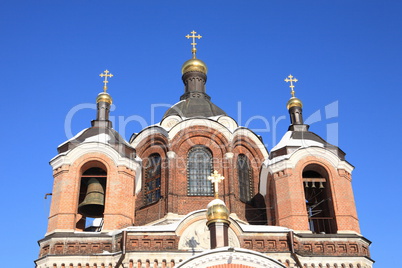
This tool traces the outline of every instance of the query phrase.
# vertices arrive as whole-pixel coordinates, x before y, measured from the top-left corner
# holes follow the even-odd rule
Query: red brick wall
[[[351,183],[351,175],[344,170],[338,170],[334,167],[325,159],[311,155],[301,158],[294,169],[285,169],[270,175],[269,181],[273,179],[275,190],[275,206],[277,218],[276,226],[284,226],[296,230],[309,230],[308,225],[308,218],[307,214],[304,194],[302,173],[305,167],[311,164],[317,164],[324,168],[327,172],[329,177],[330,195],[331,199],[338,232],[343,231],[351,231],[360,232],[353,194]],[[267,201],[267,207],[273,206]],[[271,190],[267,188],[268,194]]]
[[[167,157],[168,145],[168,141],[166,137],[160,134],[155,134],[148,137],[142,141],[140,143],[137,147],[137,154],[143,161],[143,166],[146,167],[148,163],[148,157],[151,155],[156,153],[160,155],[161,159],[161,198],[158,202],[148,205],[144,201],[144,196],[143,192],[145,180],[145,171],[144,167],[142,171],[142,180],[141,191],[137,194],[136,210],[135,221],[135,225],[143,225],[150,222],[154,221],[165,216],[167,212],[166,203],[166,198],[168,194],[169,176],[168,161]]]
[[[107,173],[107,182],[105,194],[105,218],[103,230],[109,230],[118,229],[127,226],[132,225],[134,220],[134,206],[135,200],[134,196],[135,172],[125,167],[117,167],[109,157],[101,153],[89,153],[80,157],[71,165],[64,165],[54,170],[54,180],[52,200],[48,225],[48,233],[52,232],[58,229],[62,229],[66,231],[73,231],[82,229],[82,226],[77,226],[78,221],[82,218],[77,212],[81,178],[81,174],[87,169],[93,167],[99,167],[104,169]]]
[[[150,136],[141,141],[137,147],[137,154],[143,159],[144,163],[149,156],[154,153],[161,155],[163,163],[162,169],[161,194],[164,197],[158,202],[147,206],[143,201],[143,195],[142,191],[138,194],[136,208],[136,225],[142,225],[163,217],[168,212],[184,215],[195,210],[205,209],[207,205],[213,198],[212,196],[187,196],[187,156],[190,149],[196,145],[204,145],[211,151],[213,159],[213,169],[217,171],[226,178],[219,186],[219,194],[221,199],[224,200],[230,211],[237,214],[241,219],[246,220],[246,214],[254,213],[255,209],[249,205],[247,205],[239,199],[239,191],[237,167],[237,160],[238,154],[244,154],[249,158],[251,166],[253,170],[253,182],[254,194],[258,193],[260,169],[264,160],[263,154],[251,138],[245,136],[237,135],[234,141],[229,141],[220,131],[204,126],[192,126],[178,132],[173,139],[169,142],[166,137],[158,133]],[[169,151],[174,152],[175,158],[168,159],[167,155]],[[233,158],[225,158],[228,152],[233,154]],[[265,206],[263,200],[261,205]]]

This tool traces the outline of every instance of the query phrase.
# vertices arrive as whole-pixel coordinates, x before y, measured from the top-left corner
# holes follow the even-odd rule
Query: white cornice
[[[313,147],[308,147],[300,148],[291,154],[282,157],[278,157],[272,160],[268,160],[266,163],[270,173],[274,173],[284,169],[291,169],[295,168],[298,162],[302,159],[306,157],[311,156],[315,157],[319,159],[324,159],[331,164],[334,168],[339,169],[343,169],[350,173],[353,171],[354,167],[346,161],[341,159],[336,155],[332,152],[324,148],[312,146]]]
[[[204,126],[213,129],[217,130],[224,135],[227,140],[231,141],[233,136],[231,131],[225,126],[222,124],[217,122],[217,121],[207,118],[193,118],[191,119],[183,120],[170,129],[169,133],[169,137],[172,141],[174,137],[182,130],[196,126]]]
[[[144,129],[135,137],[131,143],[131,146],[135,148],[139,145],[140,142],[149,136],[154,134],[158,134],[158,133],[166,137],[168,137],[168,134],[166,130],[162,127],[158,125],[153,125]]]
[[[116,166],[124,166],[131,169],[136,170],[140,165],[140,159],[131,160],[131,159],[122,156],[113,148],[107,144],[96,142],[88,142],[80,144],[76,147],[71,150],[64,153],[58,155],[49,162],[53,169],[57,169],[59,167],[63,165],[70,165],[76,161],[77,159],[86,154],[93,153],[100,153],[105,155],[113,161]]]
[[[265,146],[262,142],[260,138],[253,132],[247,128],[243,127],[238,127],[234,132],[233,136],[234,138],[238,136],[244,136],[252,140],[263,155],[264,159],[268,159],[269,155],[268,156],[268,152]]]

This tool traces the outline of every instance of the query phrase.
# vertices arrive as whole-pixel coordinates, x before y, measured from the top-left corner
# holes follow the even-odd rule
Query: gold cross
[[[286,82],[290,82],[290,85],[292,97],[295,97],[295,94],[293,82],[295,82],[299,81],[290,74],[286,79],[283,80]]]
[[[104,92],[106,92],[107,88],[107,83],[110,82],[106,79],[109,77],[113,77],[113,73],[112,75],[108,70],[106,70],[98,76],[103,77],[105,77],[103,82],[104,84],[104,88],[103,86]]]
[[[214,182],[214,195],[217,200],[219,198],[218,187],[219,182],[220,182],[225,178],[219,174],[217,170],[215,170],[208,178],[213,184]]]
[[[202,37],[202,36],[198,34],[199,35],[194,35],[197,33],[193,30],[191,33],[192,35],[187,34],[185,37],[188,39],[192,38],[192,42],[191,45],[193,46],[192,50],[193,56],[195,59],[196,49],[197,51],[196,47],[197,43],[195,42],[196,40],[196,38],[201,39]]]

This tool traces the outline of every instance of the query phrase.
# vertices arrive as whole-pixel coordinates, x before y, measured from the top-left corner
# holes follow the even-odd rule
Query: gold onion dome
[[[192,58],[192,59],[186,61],[182,66],[182,74],[193,71],[201,72],[205,74],[207,74],[207,72],[208,70],[206,65],[203,61],[196,58]]]
[[[214,222],[228,222],[229,220],[229,211],[223,201],[219,199],[215,199],[209,203],[207,211],[207,224]]]
[[[97,103],[102,102],[108,102],[106,103],[112,104],[112,98],[109,94],[105,92],[100,92],[102,93],[99,93],[97,98],[96,101]]]
[[[303,104],[302,104],[301,100],[296,97],[291,97],[287,103],[287,107],[288,111],[291,107],[299,106],[298,107],[302,108]]]

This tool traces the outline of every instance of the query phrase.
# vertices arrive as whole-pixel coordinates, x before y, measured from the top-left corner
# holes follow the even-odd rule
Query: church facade
[[[361,235],[352,188],[352,165],[346,161],[344,152],[309,130],[302,117],[302,102],[294,96],[293,83],[297,81],[292,75],[284,80],[291,83],[292,95],[287,104],[291,122],[288,130],[278,144],[269,152],[257,134],[242,126],[212,102],[206,91],[207,65],[196,57],[195,38],[202,38],[194,32],[186,37],[193,39],[192,58],[182,65],[184,92],[179,102],[168,109],[159,123],[146,128],[126,141],[113,129],[109,116],[112,97],[106,92],[108,79],[112,76],[107,70],[101,76],[105,78],[104,91],[97,96],[97,114],[90,127],[58,147],[58,153],[50,162],[53,169],[54,183],[47,232],[39,242],[39,256],[35,263],[37,268],[131,267],[230,267],[234,268],[257,267],[353,267],[367,268],[372,266],[369,250],[370,241]],[[223,179],[219,184],[210,179],[214,170]]]

